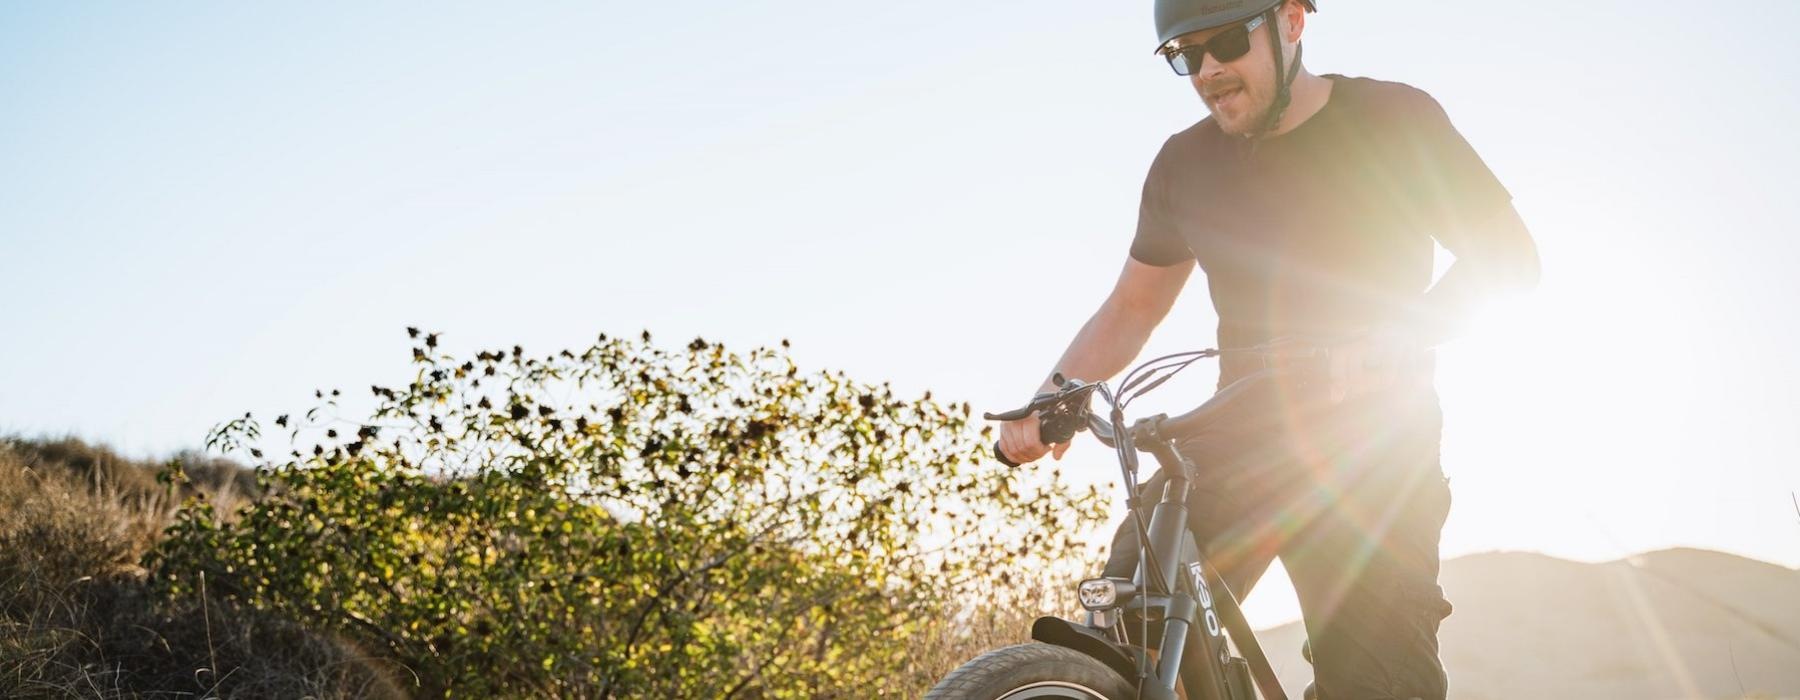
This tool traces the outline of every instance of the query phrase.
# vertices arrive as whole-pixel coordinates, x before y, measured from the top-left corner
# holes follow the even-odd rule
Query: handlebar
[[[1277,378],[1305,372],[1307,361],[1318,361],[1328,355],[1318,344],[1294,339],[1281,339],[1255,348],[1235,352],[1255,352],[1264,356],[1266,368],[1239,379],[1217,392],[1199,407],[1173,417],[1162,414],[1138,420],[1129,428],[1132,445],[1151,451],[1155,440],[1190,434],[1202,430],[1225,414],[1235,411],[1256,411],[1258,401],[1270,404],[1261,408],[1272,411],[1275,392],[1268,390]],[[1109,418],[1089,410],[1092,392],[1104,389],[1103,384],[1066,379],[1058,374],[1052,378],[1061,390],[1037,394],[1026,406],[1007,412],[982,414],[985,419],[1004,421],[1018,420],[1036,413],[1040,414],[1040,442],[1047,445],[1067,442],[1077,432],[1088,430],[1109,447],[1116,447],[1119,439]],[[1014,467],[1020,466],[1006,457],[997,440],[993,446],[993,454],[1001,463]],[[1200,356],[1216,356],[1220,351],[1205,351]]]
[[[1291,374],[1291,369],[1264,369],[1238,379],[1192,410],[1172,417],[1164,414],[1138,419],[1129,429],[1133,444],[1141,451],[1152,450],[1151,441],[1159,435],[1166,438],[1193,434],[1216,422],[1223,416],[1236,411],[1256,411],[1258,402],[1269,403],[1274,399],[1273,380]],[[1093,433],[1098,440],[1109,447],[1117,447],[1118,438],[1109,421],[1099,415],[1083,411],[1086,425],[1081,428]],[[1030,410],[1019,409],[1002,414],[983,414],[989,420],[1015,420],[1031,414]],[[1021,466],[1008,459],[996,441],[993,447],[995,458],[1008,466]],[[1059,439],[1039,439],[1046,444],[1061,443],[1072,437],[1072,433]],[[1038,395],[1056,397],[1057,393]],[[1016,415],[1013,419],[999,416]],[[1034,399],[1034,406],[1041,401]]]
[[[1289,369],[1264,369],[1241,378],[1219,391],[1198,407],[1173,417],[1158,416],[1133,425],[1133,437],[1146,437],[1146,433],[1139,428],[1148,420],[1160,420],[1159,432],[1166,436],[1188,435],[1202,430],[1219,420],[1221,416],[1236,411],[1255,411],[1259,409],[1273,409],[1272,405],[1275,398],[1274,381],[1294,373]]]

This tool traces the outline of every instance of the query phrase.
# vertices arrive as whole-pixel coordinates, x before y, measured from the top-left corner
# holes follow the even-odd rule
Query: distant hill
[[[8,469],[20,469],[38,476],[85,486],[129,502],[155,501],[167,495],[165,487],[157,483],[157,475],[166,461],[126,458],[105,445],[93,444],[74,437],[52,438],[28,438],[0,434],[0,462]],[[177,453],[170,459],[181,463],[186,479],[180,488],[183,495],[203,493],[230,498],[254,496],[258,488],[254,471],[230,460],[190,450]],[[12,490],[20,485],[0,484],[0,490]]]
[[[1507,552],[1476,554],[1444,562],[1440,580],[1456,609],[1441,628],[1442,655],[1450,675],[1452,700],[1626,700],[1752,698],[1800,698],[1800,571],[1724,553],[1692,549],[1670,549],[1604,563],[1578,563],[1532,553]],[[1287,688],[1304,688],[1311,670],[1298,653],[1304,633],[1297,622],[1258,633]]]

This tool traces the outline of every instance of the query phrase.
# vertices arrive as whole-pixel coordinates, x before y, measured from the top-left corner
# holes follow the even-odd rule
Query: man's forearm
[[[1108,306],[1095,313],[1082,327],[1057,363],[1051,374],[1059,372],[1065,377],[1093,381],[1105,380],[1119,373],[1139,354],[1156,324],[1155,320],[1123,312]],[[1046,378],[1039,391],[1050,391],[1056,388],[1051,376]]]
[[[1413,327],[1428,347],[1458,336],[1469,313],[1482,302],[1499,294],[1528,290],[1536,285],[1540,272],[1538,255],[1531,237],[1516,212],[1508,208],[1506,212],[1483,225],[1482,230],[1452,252],[1458,257],[1439,281],[1426,293],[1413,318]]]

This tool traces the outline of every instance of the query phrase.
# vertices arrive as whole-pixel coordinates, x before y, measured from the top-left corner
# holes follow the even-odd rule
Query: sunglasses
[[[1250,34],[1264,23],[1264,15],[1259,15],[1242,24],[1229,28],[1201,43],[1165,50],[1164,55],[1177,75],[1190,76],[1200,71],[1204,57],[1210,53],[1220,64],[1233,61],[1245,55],[1250,49]]]

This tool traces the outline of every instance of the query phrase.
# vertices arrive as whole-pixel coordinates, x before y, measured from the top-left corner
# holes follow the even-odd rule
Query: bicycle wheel
[[[1137,696],[1133,686],[1113,670],[1094,658],[1070,649],[1041,643],[1028,643],[994,650],[967,662],[947,675],[925,696],[923,700],[1131,700]]]

